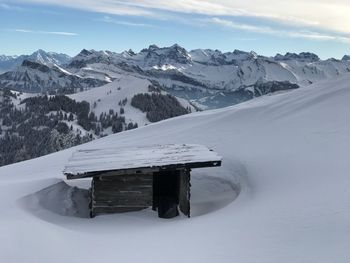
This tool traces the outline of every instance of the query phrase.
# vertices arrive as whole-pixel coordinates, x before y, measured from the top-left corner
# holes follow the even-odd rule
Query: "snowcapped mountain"
[[[166,90],[174,95],[191,100],[202,108],[209,108],[227,106],[228,97],[232,98],[231,105],[238,102],[244,101],[246,97],[254,97],[254,93],[241,95],[240,91],[244,90],[249,93],[249,87],[264,82],[275,82],[274,86],[278,83],[288,82],[303,87],[324,79],[332,78],[350,72],[350,61],[345,59],[341,60],[330,59],[326,60],[320,60],[317,55],[306,52],[298,54],[290,53],[283,55],[278,54],[274,57],[259,56],[254,52],[247,52],[236,50],[224,53],[218,50],[200,49],[188,51],[178,45],[162,48],[152,45],[136,54],[131,50],[120,53],[121,54],[105,51],[83,50],[79,55],[73,58],[68,69],[80,75],[100,74],[107,73],[111,75],[116,74],[131,74],[137,77],[146,78],[156,81]],[[281,84],[281,90],[285,89],[285,85]],[[297,86],[289,86],[294,88]]]
[[[57,65],[46,65],[41,63],[28,60],[24,60],[20,66],[13,70],[0,75],[0,87],[12,89],[19,91],[36,92],[57,91],[70,93],[107,84],[109,81],[75,75],[70,73]]]
[[[0,226],[1,262],[72,262],[98,262],[103,254],[103,261],[112,262],[117,258],[124,262],[180,262],[232,262],[243,263],[252,262],[267,263],[276,262],[293,263],[297,262],[344,263],[349,262],[349,233],[350,167],[349,156],[350,142],[349,137],[350,123],[343,118],[350,112],[350,75],[344,75],[310,85],[287,93],[262,97],[228,108],[191,114],[115,135],[108,136],[90,143],[32,160],[0,168],[0,196],[1,222]],[[78,149],[126,148],[146,145],[191,143],[204,144],[223,156],[223,166],[218,168],[196,169],[191,175],[191,219],[180,217],[166,221],[158,218],[152,210],[101,216],[88,220],[88,189],[90,181],[65,181],[62,172],[72,153]],[[181,258],[168,255],[174,255],[181,250]],[[133,250],[140,253],[130,253],[130,241]],[[69,249],[66,244],[74,244],[74,249]],[[90,250],[91,244],[101,244]]]
[[[83,78],[96,79],[98,83],[88,86],[92,87],[98,85],[99,81],[110,82],[122,75],[131,75],[136,78],[145,79],[156,82],[166,91],[171,94],[191,101],[202,109],[215,108],[231,105],[262,95],[270,93],[269,89],[265,92],[254,92],[254,87],[266,82],[266,86],[274,86],[274,91],[282,91],[306,86],[319,81],[332,78],[350,72],[350,61],[346,55],[342,60],[333,59],[323,60],[313,53],[305,52],[298,54],[292,53],[278,54],[274,57],[261,56],[253,52],[246,52],[238,50],[224,53],[218,50],[200,49],[189,51],[176,44],[169,47],[159,47],[153,44],[137,53],[131,50],[118,53],[107,51],[83,50],[66,64],[59,67],[73,76],[79,76]],[[52,68],[56,64],[53,59],[46,58],[39,50],[34,56],[40,63]],[[5,77],[7,88],[17,81],[10,76],[16,76],[16,69]],[[29,82],[22,85],[27,91],[38,90],[36,83]],[[17,70],[22,73],[21,67]],[[294,85],[285,85],[287,82]]]
[[[71,57],[65,54],[52,52],[46,52],[43,50],[40,49],[36,51],[28,57],[26,59],[31,61],[38,62],[48,65],[55,65],[53,64],[60,65],[64,65],[68,63],[71,59]]]
[[[299,54],[293,53],[289,53],[289,52],[284,55],[278,54],[274,57],[276,61],[293,60],[304,62],[308,62],[313,63],[311,62],[316,62],[320,61],[320,58],[315,54],[307,52],[303,52]]]
[[[71,57],[65,54],[58,53],[52,52],[46,52],[43,50],[39,49],[30,55],[12,56],[10,56],[0,55],[0,73],[9,71],[13,70],[18,66],[22,64],[24,60],[30,60],[28,61],[38,62],[47,65],[53,65],[55,64],[60,66],[61,65],[68,64],[71,59]]]

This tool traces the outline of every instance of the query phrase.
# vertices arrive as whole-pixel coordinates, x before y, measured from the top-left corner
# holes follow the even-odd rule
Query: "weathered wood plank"
[[[153,191],[152,187],[149,187],[145,188],[140,188],[130,189],[128,188],[122,189],[106,188],[94,189],[94,193],[98,194],[99,195],[127,195],[132,194],[130,195],[139,194],[149,194],[151,195]]]
[[[138,199],[120,199],[118,200],[96,200],[92,201],[92,203],[93,207],[100,206],[117,206],[130,207],[132,206],[147,207],[152,205],[152,200]]]
[[[105,186],[107,187],[95,186],[94,190],[97,192],[101,191],[114,192],[145,192],[152,191],[152,187],[147,185],[148,186],[125,186],[121,185],[117,187]]]
[[[145,193],[137,194],[98,194],[94,193],[92,197],[93,197],[93,200],[108,200],[108,199],[112,200],[116,200],[126,198],[139,198],[148,199],[152,199],[152,194],[150,193],[143,194]]]
[[[129,187],[132,188],[145,188],[148,186],[152,185],[152,181],[145,182],[145,181],[123,181],[114,181],[117,183],[111,183],[107,182],[103,183],[99,182],[95,182],[94,184],[96,188],[108,188],[112,189],[125,188]]]
[[[147,207],[93,207],[91,211],[93,215],[104,214],[116,213],[133,212],[143,210],[149,208]]]
[[[152,180],[153,176],[153,174],[143,173],[145,174],[128,174],[127,176],[124,174],[116,174],[112,175],[112,173],[108,175],[100,174],[99,177],[99,181],[103,182],[107,181],[111,182],[118,181],[132,181],[136,180],[143,181],[148,181]]]
[[[182,170],[180,174],[180,180],[179,199],[179,207],[181,212],[185,215],[189,217],[190,217],[190,171],[186,170]]]
[[[152,194],[140,194],[116,195],[96,195],[95,192],[93,196],[93,200],[121,200],[126,198],[133,199],[147,199],[151,200],[152,198]]]
[[[145,174],[147,175],[134,175],[130,177],[127,175],[120,175],[116,178],[94,177],[92,181],[92,191],[91,195],[92,199],[91,204],[91,213],[94,215],[102,213],[117,213],[129,211],[134,211],[146,208],[152,205],[153,188],[152,190],[153,175]]]

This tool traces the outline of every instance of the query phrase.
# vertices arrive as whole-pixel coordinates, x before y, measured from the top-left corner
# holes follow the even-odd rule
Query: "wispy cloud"
[[[149,28],[157,27],[151,24],[141,23],[136,23],[127,21],[119,20],[114,19],[109,16],[104,16],[103,18],[99,19],[96,20],[98,21],[108,23],[120,25],[126,26],[137,27],[151,27]]]
[[[37,30],[19,29],[12,29],[14,30],[9,30],[12,31],[22,33],[40,34],[58,35],[65,36],[76,36],[79,34],[70,32],[54,31],[43,31]]]
[[[18,3],[26,3],[26,4],[30,3],[50,5],[60,6],[65,7],[79,9],[108,14],[120,15],[139,16],[157,16],[157,14],[148,8],[140,7],[130,4],[136,1],[132,0],[130,1],[128,0],[93,0],[73,0],[75,1],[69,0],[10,0]]]
[[[23,11],[23,9],[17,6],[10,5],[5,3],[0,2],[0,9],[10,11],[12,10],[17,11]]]
[[[139,16],[158,17],[166,16],[165,12],[173,12],[191,14],[198,14],[223,17],[224,16],[233,16],[252,17],[266,19],[275,21],[279,23],[296,26],[313,27],[336,31],[346,33],[350,33],[350,6],[348,0],[283,0],[251,0],[247,1],[239,0],[178,0],[174,1],[154,0],[71,0],[11,0],[11,2],[20,3],[32,3],[52,5],[56,5],[110,14]]]
[[[230,20],[214,17],[214,18],[202,20],[216,25],[217,25],[226,27],[239,30],[248,31],[258,33],[273,34],[277,33],[277,31],[269,27],[263,26],[258,26],[247,24],[238,23]]]
[[[230,40],[237,41],[256,41],[260,39],[256,38],[252,38],[238,37],[233,37],[229,39],[232,39]]]
[[[313,40],[322,41],[333,41],[345,43],[350,43],[350,37],[338,34],[326,34],[318,32],[306,30],[280,30],[265,26],[259,26],[247,24],[238,23],[231,20],[223,19],[215,17],[213,18],[205,20],[206,22],[228,28],[262,34],[266,34],[283,37],[298,38]]]

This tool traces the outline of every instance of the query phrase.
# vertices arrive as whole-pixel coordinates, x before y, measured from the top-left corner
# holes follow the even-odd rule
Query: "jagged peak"
[[[48,56],[62,56],[71,57],[66,54],[54,52],[49,52],[42,49],[39,49],[35,51],[30,55],[31,57],[36,56],[34,57],[41,56],[43,57]]]
[[[159,50],[174,50],[182,52],[188,53],[187,50],[178,44],[175,44],[169,47],[162,47],[162,48],[154,44],[153,44],[146,48],[141,50],[141,52],[155,52]]]
[[[127,52],[128,54],[132,56],[136,55],[136,53],[131,49],[130,48]]]
[[[321,60],[320,59],[316,54],[309,52],[302,52],[298,54],[296,53],[287,52],[285,55],[277,54],[274,58],[277,60],[292,60],[292,59],[304,61],[309,61],[313,62]]]
[[[127,50],[126,50],[121,53],[122,56],[127,57],[131,57],[136,55],[136,53],[131,49]]]
[[[174,50],[178,50],[179,51],[188,53],[186,49],[178,44],[175,44],[171,46],[170,45],[169,49]]]
[[[159,49],[159,47],[157,45],[153,44],[149,46],[149,49]]]
[[[79,56],[88,56],[93,54],[94,52],[94,50],[90,50],[84,49],[83,50],[82,49],[78,55]]]
[[[39,49],[35,51],[34,50],[33,54],[46,54],[47,52],[42,49]]]
[[[155,51],[159,49],[160,49],[157,45],[153,44],[151,45],[147,48],[142,49],[141,52],[146,52]]]
[[[236,55],[240,55],[249,54],[249,52],[244,51],[236,49],[232,52],[232,53]]]
[[[249,54],[250,54],[252,58],[257,59],[258,58],[258,54],[256,52],[252,51],[250,51]]]
[[[175,43],[174,45],[170,46],[170,49],[187,50],[181,46],[180,45]]]
[[[345,61],[350,61],[350,55],[344,55],[342,59],[340,60]]]

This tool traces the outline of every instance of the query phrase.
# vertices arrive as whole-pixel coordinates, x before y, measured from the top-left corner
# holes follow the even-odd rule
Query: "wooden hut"
[[[196,168],[220,166],[222,158],[214,152],[201,145],[188,144],[176,145],[172,144],[141,147],[127,148],[94,149],[78,150],[73,154],[65,168],[64,173],[68,179],[92,178],[91,191],[90,213],[91,217],[99,214],[135,211],[151,207],[158,212],[159,217],[170,218],[177,216],[180,210],[186,216],[190,217],[190,170]]]

